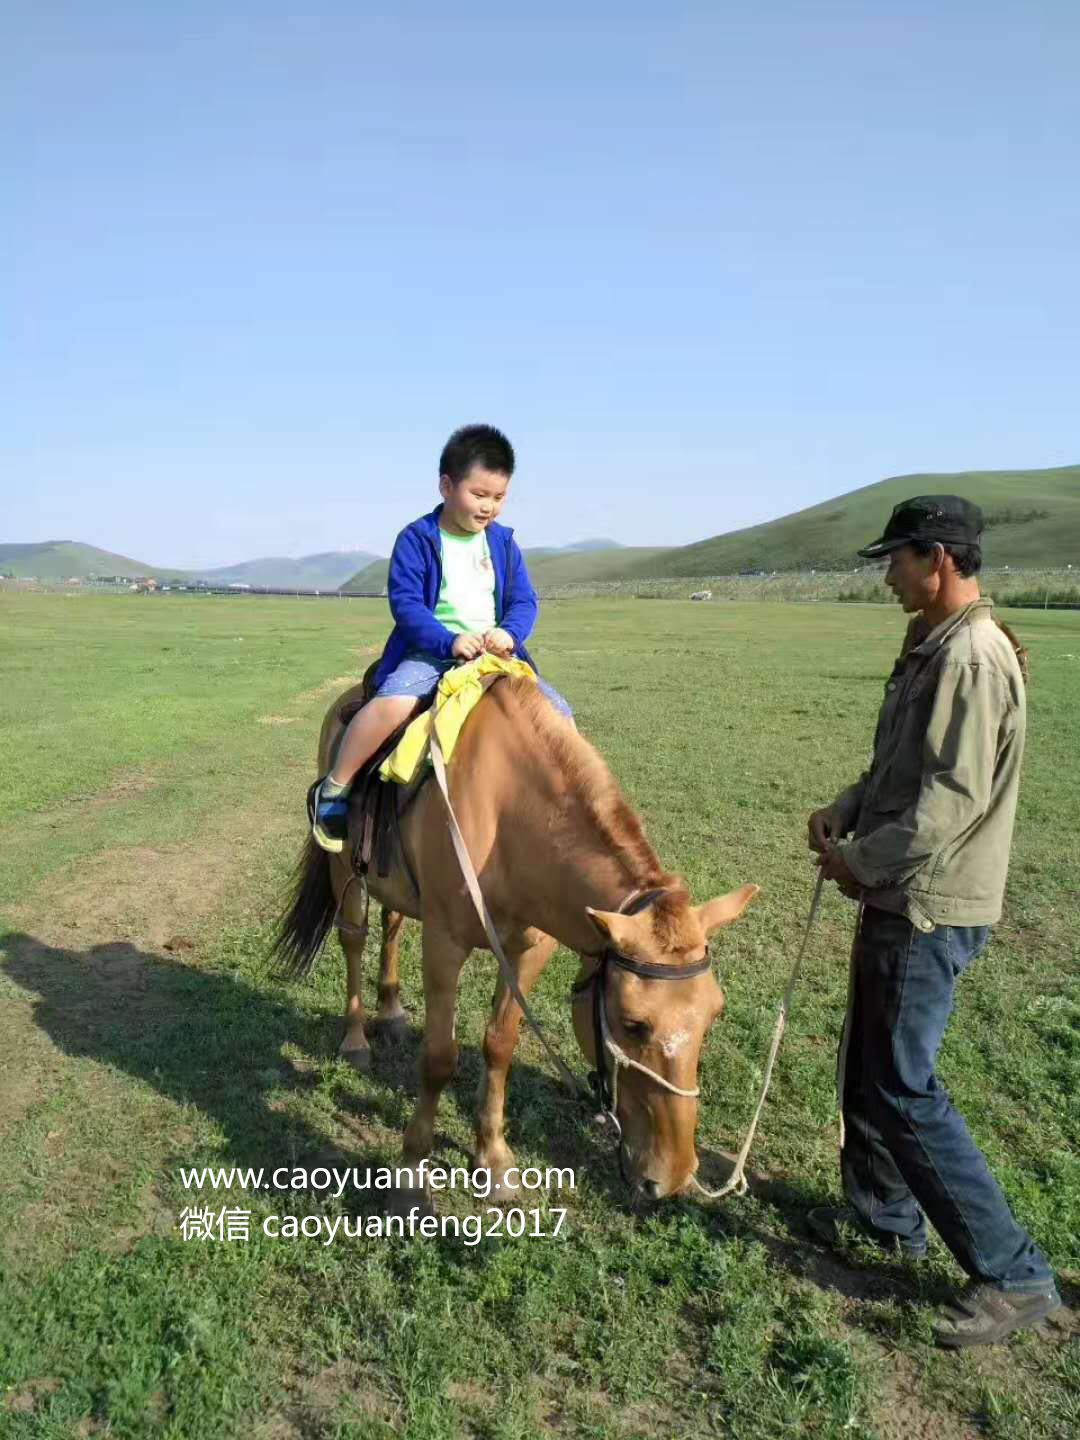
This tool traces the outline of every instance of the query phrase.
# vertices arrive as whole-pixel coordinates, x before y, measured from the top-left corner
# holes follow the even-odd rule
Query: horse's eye
[[[630,1037],[639,1040],[647,1040],[651,1033],[651,1026],[648,1021],[640,1020],[623,1020],[623,1028]]]

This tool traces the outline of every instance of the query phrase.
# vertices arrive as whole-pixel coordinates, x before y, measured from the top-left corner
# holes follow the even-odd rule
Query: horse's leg
[[[405,918],[403,914],[383,906],[381,911],[382,929],[378,991],[378,1006],[372,1025],[382,1028],[387,1035],[394,1037],[404,1034],[407,1027],[407,1016],[400,1002],[399,963],[400,935]]]
[[[346,866],[334,864],[331,871],[334,893],[341,907],[340,919],[348,928],[339,930],[339,940],[346,959],[346,1001],[343,1037],[338,1048],[339,1057],[358,1070],[366,1073],[371,1067],[370,1050],[364,1027],[365,1015],[361,991],[364,953],[367,932],[366,913],[360,882],[349,883],[351,872]]]
[[[422,947],[425,1003],[425,1029],[421,1063],[420,1088],[416,1109],[404,1135],[404,1157],[407,1165],[412,1165],[431,1153],[434,1137],[434,1120],[442,1090],[455,1073],[458,1051],[455,1036],[455,1010],[460,972],[469,952],[445,932],[424,923],[422,935]]]
[[[523,1015],[500,972],[484,1040],[485,1075],[481,1085],[476,1124],[476,1166],[490,1172],[492,1188],[490,1198],[496,1202],[511,1198],[520,1186],[508,1182],[506,1171],[515,1164],[514,1155],[505,1141],[503,1128],[506,1086]],[[507,956],[522,993],[527,994],[556,947],[556,940],[533,930],[540,937],[531,945]]]

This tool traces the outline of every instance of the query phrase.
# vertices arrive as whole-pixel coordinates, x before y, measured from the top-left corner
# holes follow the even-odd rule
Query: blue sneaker
[[[322,787],[326,777],[322,777],[308,791],[308,812],[314,839],[321,848],[331,853],[339,853],[343,851],[348,835],[348,792],[329,798],[322,797]]]

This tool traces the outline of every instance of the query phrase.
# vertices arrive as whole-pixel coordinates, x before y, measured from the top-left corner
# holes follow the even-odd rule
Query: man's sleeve
[[[846,835],[854,828],[861,806],[870,772],[866,770],[856,781],[838,794],[833,802],[832,808],[837,818],[837,831],[840,836]]]
[[[538,599],[530,579],[524,558],[515,540],[511,539],[508,554],[508,573],[512,571],[500,624],[502,628],[512,635],[517,646],[523,645],[534,627],[538,611]]]
[[[435,619],[433,612],[425,603],[423,585],[425,558],[421,541],[407,530],[401,532],[396,540],[390,561],[388,580],[388,599],[394,619],[411,649],[420,650],[440,658],[451,658],[455,634]]]
[[[942,666],[923,744],[921,784],[913,804],[870,834],[842,846],[841,853],[858,881],[867,888],[899,883],[913,874],[982,816],[989,801],[1001,726],[1006,714],[1006,699],[996,679],[985,667],[956,661]]]

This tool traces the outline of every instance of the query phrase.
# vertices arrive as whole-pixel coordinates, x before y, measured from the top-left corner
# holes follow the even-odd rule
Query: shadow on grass
[[[400,1133],[411,1114],[422,1034],[414,1025],[391,1039],[372,1031],[373,1082],[362,1095],[345,1083],[332,1089],[338,1116],[358,1132],[356,1149],[280,1103],[282,1089],[300,1091],[326,1082],[326,1071],[296,1065],[281,1052],[288,1045],[319,1061],[334,1061],[342,1027],[339,1017],[306,1012],[294,1003],[292,987],[284,983],[276,992],[257,989],[238,976],[204,970],[116,940],[81,950],[55,948],[23,932],[0,935],[0,967],[21,988],[35,995],[34,1020],[63,1054],[99,1061],[142,1081],[179,1105],[193,1105],[217,1123],[225,1138],[225,1149],[212,1156],[175,1155],[168,1162],[173,1168],[202,1166],[274,1169],[281,1166],[379,1167],[400,1164],[398,1154],[388,1159],[385,1140],[365,1145],[362,1133],[365,1120]],[[529,1064],[514,1064],[506,1121],[515,1144],[544,1156],[546,1164],[611,1173],[602,1181],[612,1203],[629,1207],[611,1158],[589,1136],[576,1101],[560,1084]],[[484,1061],[478,1047],[462,1045],[457,1075],[442,1099],[470,1117]],[[357,1196],[356,1213],[397,1213],[422,1199],[420,1191],[346,1191],[342,1198]],[[445,1165],[471,1164],[471,1158],[444,1133],[436,1132],[436,1159]]]
[[[301,1010],[284,984],[275,992],[256,989],[238,976],[202,970],[119,941],[77,950],[57,948],[17,931],[0,937],[0,964],[15,983],[37,996],[33,1018],[64,1054],[98,1060],[142,1081],[179,1105],[193,1105],[218,1124],[225,1138],[224,1151],[210,1157],[168,1156],[171,1183],[181,1165],[273,1169],[280,1166],[379,1167],[400,1162],[386,1156],[386,1142],[345,1144],[291,1108],[276,1108],[283,1088],[301,1090],[326,1081],[322,1070],[306,1071],[281,1054],[285,1045],[320,1060],[333,1060],[340,1033],[339,1017]],[[614,1210],[628,1216],[641,1213],[620,1179],[614,1153],[592,1135],[584,1108],[560,1083],[526,1062],[514,1064],[507,1105],[507,1131],[513,1145],[549,1164],[588,1174],[590,1184]],[[849,1264],[811,1241],[773,1233],[743,1206],[712,1207],[683,1198],[670,1211],[693,1214],[716,1240],[737,1236],[760,1241],[776,1267],[855,1301],[930,1298],[908,1265],[873,1260]],[[373,1085],[359,1095],[351,1084],[336,1087],[332,1097],[340,1119],[360,1133],[367,1121],[400,1133],[411,1112],[421,1033],[412,1025],[392,1041],[373,1035]],[[798,1231],[805,1211],[828,1197],[796,1181],[751,1173],[751,1193]],[[420,1190],[346,1191],[341,1201],[353,1214],[400,1214],[427,1201]],[[458,1071],[443,1100],[470,1117],[484,1061],[477,1046],[462,1045]],[[436,1158],[445,1165],[471,1164],[471,1157],[443,1132],[436,1135]],[[731,1158],[704,1151],[702,1172],[712,1186],[730,1174]],[[435,1242],[449,1258],[460,1259],[458,1242],[449,1237]],[[325,1192],[310,1191],[308,1198],[321,1201]]]

